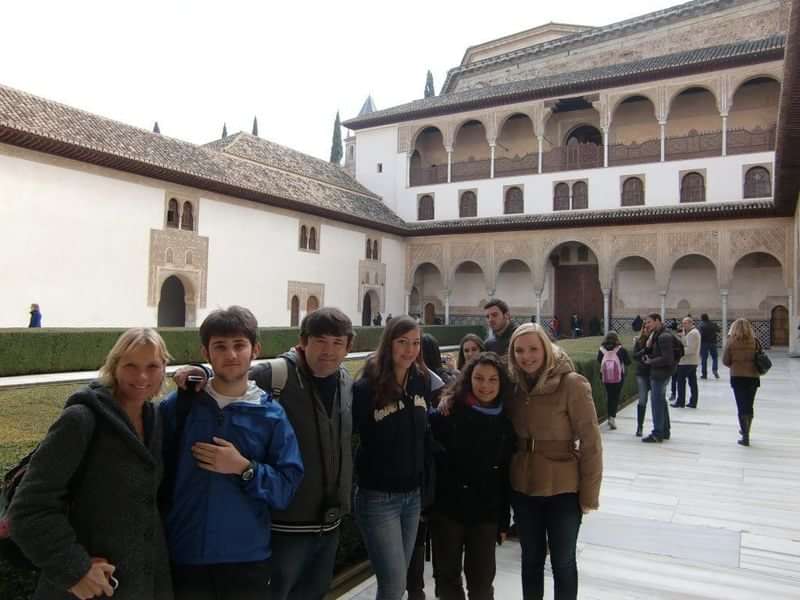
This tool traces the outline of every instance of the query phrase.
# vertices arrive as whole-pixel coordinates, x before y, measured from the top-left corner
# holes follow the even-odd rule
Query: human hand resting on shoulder
[[[104,559],[93,558],[91,566],[89,570],[78,583],[71,587],[68,591],[81,600],[88,600],[95,597],[105,596],[110,597],[114,595],[114,587],[109,580],[115,571],[115,566],[110,564]]]
[[[221,474],[241,475],[248,467],[251,462],[242,456],[234,445],[223,438],[213,437],[213,444],[198,442],[193,445],[191,450],[199,468]]]
[[[174,372],[173,379],[177,387],[184,390],[191,386],[189,384],[193,384],[196,391],[203,390],[208,381],[205,370],[199,366],[183,366]]]

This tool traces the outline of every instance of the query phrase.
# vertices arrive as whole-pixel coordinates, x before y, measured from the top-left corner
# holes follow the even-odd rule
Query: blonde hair
[[[512,335],[509,344],[508,360],[515,380],[519,382],[524,381],[527,374],[517,363],[514,351],[514,346],[518,338],[524,335],[530,334],[534,334],[538,336],[544,351],[544,358],[543,365],[536,375],[540,375],[549,371],[554,367],[555,363],[556,349],[550,339],[549,335],[543,327],[535,323],[527,323],[518,327]]]
[[[747,319],[739,318],[732,323],[730,330],[730,335],[734,340],[748,342],[754,340],[753,330],[751,324]]]
[[[150,328],[130,328],[119,337],[109,353],[99,371],[99,381],[115,392],[117,388],[116,370],[122,357],[136,346],[149,345],[155,348],[159,358],[163,364],[165,374],[166,366],[172,358],[168,351],[164,341],[158,332]]]

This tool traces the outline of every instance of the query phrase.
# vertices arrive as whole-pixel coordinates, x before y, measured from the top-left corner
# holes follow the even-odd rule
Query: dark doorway
[[[787,308],[782,306],[776,306],[771,313],[771,320],[770,324],[771,334],[771,346],[789,346],[789,316]]]
[[[560,265],[555,267],[555,308],[554,312],[561,324],[563,334],[566,335],[569,330],[572,315],[577,314],[582,321],[582,327],[583,335],[589,335],[592,330],[592,319],[603,320],[603,297],[599,281],[597,265]]]
[[[431,325],[435,324],[435,320],[436,316],[435,311],[435,307],[433,303],[429,303],[425,305],[424,314],[424,324]]]
[[[362,306],[362,326],[368,326],[372,325],[372,305],[370,294],[366,293],[363,299]]]
[[[290,319],[290,326],[295,327],[299,326],[300,301],[297,296],[293,296],[291,300]]]
[[[159,327],[185,327],[186,319],[185,288],[179,278],[173,275],[167,278],[162,285],[158,308],[158,318],[157,322]]]
[[[566,142],[568,146],[570,142],[574,143],[585,144],[589,143],[601,146],[603,145],[603,138],[601,132],[595,127],[587,125],[583,125],[578,127],[569,133]]]

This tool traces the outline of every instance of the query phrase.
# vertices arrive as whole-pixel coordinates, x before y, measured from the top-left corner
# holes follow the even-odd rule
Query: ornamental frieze
[[[676,232],[668,233],[666,237],[667,245],[667,251],[670,257],[680,257],[684,255],[696,253],[706,256],[715,260],[719,258],[719,231],[682,231]]]
[[[783,264],[785,263],[787,244],[786,229],[782,227],[740,230],[733,230],[729,232],[730,240],[731,258],[735,261],[747,254],[760,251],[772,254]]]

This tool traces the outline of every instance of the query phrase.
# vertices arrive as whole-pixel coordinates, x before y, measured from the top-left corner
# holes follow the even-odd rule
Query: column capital
[[[727,289],[720,289],[719,291],[721,296],[726,297],[729,295],[729,290]]]
[[[665,298],[667,295],[667,291],[660,291],[659,294],[662,298]]]
[[[537,299],[541,298],[542,295],[544,291],[543,289],[539,290],[535,290],[534,292],[535,296]]]
[[[728,112],[722,112],[721,110],[720,114],[721,118],[722,118],[724,119],[728,117]]]
[[[604,297],[608,297],[609,296],[611,292],[611,288],[602,288],[601,290]]]
[[[452,153],[453,151],[453,147],[452,145],[450,146],[445,146],[445,149],[448,154]]]
[[[446,288],[443,290],[443,294],[445,298],[449,298],[451,295],[453,290]]]
[[[664,127],[666,126],[667,122],[667,120],[659,120],[658,122],[659,126]]]
[[[494,297],[496,290],[495,288],[487,288],[487,293],[489,297]]]

